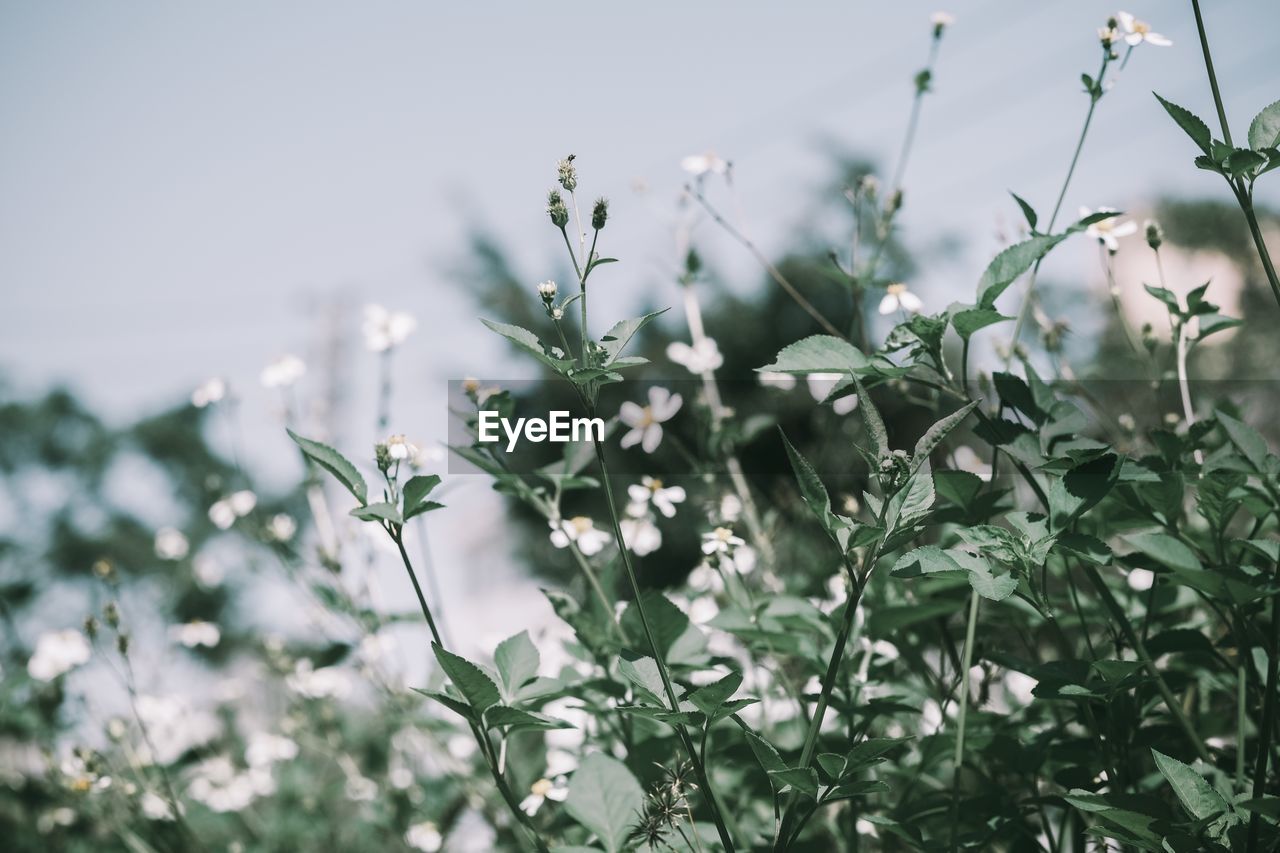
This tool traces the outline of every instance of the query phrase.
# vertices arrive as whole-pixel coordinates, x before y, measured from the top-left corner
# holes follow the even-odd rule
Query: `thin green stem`
[[[1267,653],[1268,667],[1261,719],[1258,728],[1258,739],[1252,788],[1252,797],[1256,799],[1265,795],[1268,769],[1268,761],[1277,710],[1277,695],[1280,691],[1280,686],[1277,682],[1280,665],[1280,611],[1277,601],[1274,596],[1271,600],[1271,614]],[[1261,828],[1260,814],[1256,811],[1251,814],[1248,838],[1247,853],[1253,853],[1257,850]],[[1274,576],[1280,578],[1280,564],[1276,564]],[[1243,751],[1243,741],[1239,747]]]
[[[959,799],[960,777],[963,764],[967,709],[970,697],[970,674],[980,598],[976,590],[971,591],[965,642],[962,657],[961,681],[957,720],[957,730],[953,763],[953,773],[949,847],[952,853],[957,849],[959,820]]]
[[[1192,6],[1207,73],[1224,140],[1228,146],[1234,147],[1214,68],[1200,7],[1199,0],[1192,0]]]

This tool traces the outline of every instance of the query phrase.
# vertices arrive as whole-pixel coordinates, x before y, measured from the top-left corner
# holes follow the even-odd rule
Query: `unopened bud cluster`
[[[569,219],[569,214],[563,198],[559,191],[554,189],[549,192],[546,211],[553,224],[557,227],[562,229],[567,226]]]
[[[888,492],[896,490],[904,484],[910,472],[910,455],[905,451],[898,449],[884,455],[879,460],[877,474],[882,487]]]
[[[1153,250],[1157,250],[1161,247],[1164,238],[1163,231],[1159,223],[1153,220],[1148,220],[1145,224],[1145,237],[1148,244]]]

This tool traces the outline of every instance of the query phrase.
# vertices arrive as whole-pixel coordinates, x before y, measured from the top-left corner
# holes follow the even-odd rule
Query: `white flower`
[[[1087,226],[1086,233],[1104,244],[1109,251],[1114,252],[1119,248],[1117,238],[1134,234],[1138,229],[1137,224],[1131,220],[1119,221],[1117,217],[1110,217]],[[1116,213],[1115,208],[1101,207],[1094,211],[1082,206],[1079,210],[1080,218],[1084,218],[1094,213]]]
[[[153,821],[174,821],[174,815],[169,801],[151,791],[145,791],[140,799],[140,807],[144,817]]]
[[[268,768],[251,768],[242,772],[237,770],[228,757],[219,756],[205,760],[194,768],[192,780],[188,788],[189,795],[215,812],[237,812],[247,807],[259,796],[268,796],[275,792],[275,782]]]
[[[974,474],[984,481],[990,481],[992,474],[992,466],[984,462],[977,452],[967,445],[960,445],[954,451],[952,457],[954,463],[959,470]]]
[[[547,302],[554,300],[557,295],[558,287],[555,281],[548,280],[537,284],[537,292],[542,299]]]
[[[713,151],[708,151],[703,154],[686,156],[681,161],[681,168],[699,178],[709,173],[720,175],[726,174],[730,166],[729,162],[721,158]]]
[[[1013,700],[1024,706],[1029,704],[1034,700],[1033,691],[1038,682],[1035,678],[1017,671],[1009,670],[1004,675],[1003,681],[1006,692]]]
[[[736,522],[739,518],[743,510],[743,505],[741,499],[735,494],[731,492],[723,495],[720,501],[718,509],[720,519],[728,523]]]
[[[216,624],[197,619],[181,625],[175,625],[170,628],[170,635],[183,646],[190,648],[202,646],[211,648],[217,646],[221,638],[220,630]]]
[[[255,508],[257,500],[256,496],[252,491],[242,490],[215,502],[210,508],[208,514],[211,521],[220,529],[225,530],[230,528],[238,518],[246,516]]]
[[[389,457],[397,461],[405,460],[415,456],[419,453],[417,446],[407,441],[404,435],[396,434],[388,437],[385,443]]]
[[[557,802],[564,801],[568,795],[568,789],[563,777],[558,777],[554,783],[551,779],[542,778],[533,783],[530,789],[530,793],[520,804],[520,809],[530,816],[535,815],[545,801],[550,800]]]
[[[1149,570],[1137,568],[1130,571],[1127,577],[1127,582],[1130,588],[1138,592],[1149,590],[1152,586],[1154,582],[1154,573]]]
[[[596,528],[592,519],[582,516],[578,516],[569,519],[549,522],[552,529],[550,536],[552,544],[558,548],[566,548],[571,542],[575,543],[580,551],[587,556],[591,556],[601,551],[610,541],[609,534]]]
[[[632,429],[622,437],[621,446],[627,449],[639,443],[646,453],[653,453],[662,441],[663,429],[661,424],[671,419],[682,406],[682,395],[672,393],[665,388],[654,386],[649,389],[648,394],[649,404],[643,407],[631,401],[624,402],[620,407],[619,418]]]
[[[1116,14],[1125,32],[1124,41],[1131,46],[1135,46],[1144,42],[1156,46],[1172,46],[1172,41],[1160,34],[1152,31],[1150,26],[1147,22],[1137,19],[1128,12],[1121,11]]]
[[[208,712],[194,708],[186,698],[178,695],[160,696],[143,695],[138,697],[136,704],[139,721],[146,731],[148,747],[153,750],[149,760],[162,765],[171,764],[190,750],[211,741],[221,733],[221,724],[216,716]]]
[[[226,396],[227,390],[226,382],[221,378],[215,377],[207,380],[199,386],[192,392],[191,399],[192,405],[198,408],[204,408],[220,401]]]
[[[249,514],[256,506],[257,500],[256,496],[252,491],[246,490],[242,490],[234,493],[227,499],[233,512],[239,517],[243,517]]]
[[[930,17],[930,23],[936,28],[944,28],[953,24],[955,20],[954,16],[944,11],[936,11]]]
[[[687,496],[684,488],[679,486],[665,486],[661,480],[646,475],[642,477],[641,484],[634,484],[628,487],[628,495],[633,504],[643,507],[651,503],[665,518],[672,518],[676,513],[675,504],[684,502]]]
[[[374,352],[384,352],[402,343],[416,329],[417,321],[412,315],[402,312],[392,312],[377,304],[365,305],[362,330],[367,349]]]
[[[704,337],[696,342],[691,346],[682,342],[674,342],[668,346],[666,353],[668,358],[673,362],[683,366],[692,373],[699,375],[716,370],[723,365],[724,360],[716,342],[713,338]]]
[[[719,593],[724,591],[724,578],[710,565],[704,561],[694,568],[686,579],[686,583],[690,589],[699,592]]]
[[[443,837],[434,823],[428,821],[415,824],[409,827],[404,836],[405,844],[410,847],[423,853],[436,853],[443,847]]]
[[[293,691],[307,698],[316,699],[345,697],[352,690],[348,673],[336,667],[324,667],[316,670],[311,660],[303,658],[297,662],[293,673],[286,677],[286,684]]]
[[[158,558],[165,560],[180,560],[189,553],[189,542],[183,533],[173,527],[165,527],[157,531],[154,540],[154,549]]]
[[[245,753],[245,760],[250,767],[266,767],[278,762],[289,761],[297,757],[299,750],[298,744],[290,738],[263,731],[255,731],[250,735]]]
[[[796,377],[791,374],[769,371],[759,371],[757,375],[758,382],[763,386],[774,388],[784,391],[790,390],[795,387],[796,381]]]
[[[900,309],[910,313],[917,313],[923,308],[923,303],[915,294],[911,293],[903,283],[894,283],[887,286],[886,293],[879,304],[878,311],[880,315],[888,315]]]
[[[260,382],[266,388],[283,388],[292,385],[306,373],[306,366],[302,359],[292,354],[286,354],[269,363],[260,373]]]
[[[447,454],[443,446],[437,443],[424,447],[419,447],[414,455],[409,459],[411,467],[417,470],[435,470],[440,468],[442,463],[447,459]]]
[[[639,556],[644,556],[657,550],[661,547],[662,539],[661,531],[648,515],[638,518],[629,518],[621,520],[620,525],[625,545],[634,553]]]
[[[286,542],[292,539],[298,529],[295,520],[289,515],[282,512],[273,516],[268,524],[267,531],[272,539],[279,542]]]
[[[34,652],[27,665],[29,675],[36,680],[48,682],[85,663],[89,660],[91,653],[89,642],[83,634],[73,628],[59,631],[44,633],[38,639]]]
[[[745,545],[745,540],[733,534],[731,529],[724,527],[718,527],[713,530],[703,534],[701,549],[704,555],[723,554],[728,554],[734,549]]]
[[[207,589],[215,588],[221,585],[225,578],[225,570],[221,563],[211,557],[204,555],[199,555],[194,560],[192,566],[192,572],[198,584]]]
[[[823,402],[841,380],[845,379],[847,375],[840,373],[812,373],[805,376],[806,383],[811,396],[819,403]],[[858,396],[850,394],[839,398],[832,402],[832,407],[836,414],[844,415],[854,410],[858,404]]]

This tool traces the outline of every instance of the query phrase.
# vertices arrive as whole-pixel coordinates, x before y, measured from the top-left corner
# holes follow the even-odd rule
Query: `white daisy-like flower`
[[[286,542],[292,539],[296,533],[297,529],[296,521],[289,515],[284,513],[280,513],[273,516],[267,526],[267,533],[274,540],[278,542]]]
[[[918,313],[923,307],[922,301],[914,294],[910,292],[905,284],[900,282],[888,285],[885,295],[879,304],[878,311],[880,315],[888,315],[900,309],[910,313]]]
[[[406,437],[401,434],[388,436],[385,443],[389,457],[394,460],[401,461],[409,459],[416,456],[419,451],[417,446],[407,441]]]
[[[362,329],[367,349],[373,352],[384,352],[404,342],[417,326],[417,320],[411,315],[404,312],[393,312],[378,304],[365,305]]]
[[[426,853],[436,853],[442,849],[444,840],[435,823],[428,821],[414,824],[409,827],[404,836],[405,844],[411,848]]]
[[[796,384],[796,377],[791,374],[769,371],[761,371],[757,373],[757,380],[763,386],[784,391],[792,390]]]
[[[1151,30],[1151,26],[1146,22],[1138,19],[1128,12],[1120,11],[1117,16],[1121,25],[1125,32],[1124,41],[1131,46],[1135,46],[1144,42],[1156,46],[1171,46],[1173,42],[1164,36]]]
[[[700,375],[717,369],[722,366],[724,360],[715,340],[707,336],[690,345],[682,342],[675,342],[669,345],[666,351],[667,356],[671,361],[684,367],[694,374]]]
[[[568,788],[563,777],[558,777],[555,781],[542,777],[531,785],[529,795],[520,803],[520,807],[527,815],[534,816],[546,800],[561,802],[568,797]]]
[[[649,515],[636,518],[627,518],[619,522],[625,546],[638,556],[645,556],[659,549],[662,543],[662,535],[660,530]]]
[[[1154,583],[1154,573],[1146,569],[1137,568],[1130,571],[1126,579],[1129,587],[1135,591],[1141,592],[1149,590]]]
[[[841,380],[847,378],[845,374],[839,373],[812,373],[805,376],[806,384],[813,399],[819,403],[823,402]],[[853,411],[858,406],[858,396],[850,394],[832,401],[832,409],[839,415],[844,415]]]
[[[444,447],[438,443],[435,443],[424,447],[419,447],[416,453],[409,458],[410,466],[416,470],[435,470],[440,468],[447,458],[447,453]]]
[[[558,291],[558,287],[555,281],[551,280],[547,280],[539,283],[536,288],[539,295],[543,300],[549,302],[555,299]]]
[[[723,554],[729,554],[732,550],[745,545],[745,540],[733,534],[730,528],[718,527],[713,530],[702,535],[701,549],[704,555]]]
[[[187,648],[206,647],[211,648],[217,646],[221,638],[221,633],[219,628],[216,624],[197,619],[180,625],[170,627],[170,636],[176,641]]]
[[[954,16],[947,12],[943,11],[936,11],[930,17],[930,23],[936,28],[944,28],[953,24],[955,20]]]
[[[245,760],[250,767],[268,767],[273,764],[294,759],[299,753],[299,746],[295,741],[285,736],[263,731],[256,731],[249,737],[245,753]]]
[[[577,516],[572,518],[549,522],[552,529],[550,540],[556,548],[565,548],[571,543],[575,544],[584,555],[591,556],[601,551],[611,540],[610,534],[596,528],[592,519],[582,516]]]
[[[700,178],[707,174],[725,175],[730,167],[730,163],[722,158],[713,151],[707,151],[707,153],[687,156],[681,160],[681,168],[693,175]]]
[[[208,511],[208,516],[215,526],[223,530],[229,529],[237,519],[247,515],[256,507],[257,497],[251,490],[241,490],[215,502]]]
[[[196,388],[192,393],[191,398],[192,405],[198,408],[203,408],[216,403],[225,398],[228,388],[224,378],[214,377],[207,380]]]
[[[266,388],[284,388],[292,385],[306,373],[306,366],[304,361],[295,355],[286,354],[269,363],[260,373],[260,382]]]
[[[145,791],[139,801],[140,808],[144,817],[152,821],[173,821],[175,818],[169,801],[152,791]]]
[[[687,495],[685,489],[679,486],[665,486],[662,480],[647,475],[642,477],[640,484],[634,484],[628,487],[628,496],[633,503],[645,506],[651,503],[665,518],[672,518],[676,513],[675,504],[685,502]]]
[[[190,700],[180,694],[162,695],[140,695],[136,701],[138,720],[147,733],[149,760],[160,765],[172,764],[192,749],[203,745],[221,735],[222,724],[218,717],[208,711],[193,706]]]
[[[315,699],[334,698],[342,698],[348,695],[352,688],[350,676],[346,671],[333,666],[316,669],[309,659],[303,658],[295,664],[294,672],[286,677],[286,685],[295,692],[307,698]]]
[[[632,428],[621,438],[621,446],[626,449],[639,444],[646,453],[653,453],[661,443],[663,432],[661,424],[668,421],[678,412],[682,405],[682,397],[678,394],[673,394],[666,388],[656,386],[649,388],[648,395],[649,403],[645,407],[631,401],[623,402],[618,413],[623,423]]]
[[[1090,236],[1104,244],[1108,251],[1113,252],[1118,251],[1119,246],[1117,238],[1131,235],[1137,232],[1139,226],[1131,220],[1120,221],[1118,217],[1110,217],[1087,226],[1086,233]],[[1086,207],[1080,207],[1079,214],[1082,219],[1095,213],[1116,213],[1115,208],[1101,207],[1094,211]]]
[[[155,535],[154,542],[154,550],[158,558],[165,560],[179,560],[185,557],[189,552],[189,542],[184,534],[175,528],[167,527],[158,530]]]
[[[39,681],[48,682],[87,662],[91,654],[90,643],[80,631],[72,629],[43,633],[37,641],[34,652],[27,664],[27,669],[30,676]]]

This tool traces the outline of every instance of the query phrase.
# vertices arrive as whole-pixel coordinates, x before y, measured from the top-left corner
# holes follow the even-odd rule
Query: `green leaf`
[[[441,508],[441,504],[425,500],[429,493],[442,481],[438,475],[418,475],[408,479],[403,488],[404,505],[403,510],[405,520],[409,519],[434,509]]]
[[[1153,93],[1157,99],[1173,119],[1187,134],[1198,147],[1208,155],[1211,151],[1212,138],[1210,130],[1204,122],[1188,110],[1163,98],[1157,94]]]
[[[499,676],[500,686],[503,696],[509,701],[516,697],[521,687],[536,677],[540,659],[539,652],[532,642],[527,631],[522,631],[499,644],[495,651],[494,662]]]
[[[1020,208],[1031,230],[1034,231],[1037,223],[1037,215],[1033,208],[1023,199],[1015,193],[1009,192]],[[1086,88],[1092,89],[1092,81],[1086,76]]]
[[[654,590],[647,590],[642,595],[645,613],[659,654],[664,661],[671,663],[686,662],[705,648],[706,639],[698,627],[692,624],[684,612],[661,593]],[[621,617],[621,625],[637,643],[643,642],[646,635],[637,602],[631,601]]]
[[[1247,149],[1235,149],[1222,164],[1231,176],[1236,177],[1248,175],[1261,166],[1268,162],[1268,158],[1264,154]]]
[[[854,524],[850,519],[836,514],[832,511],[828,492],[809,462],[795,449],[783,431],[779,429],[785,449],[795,474],[803,500],[831,538],[843,552],[846,546],[849,532]]]
[[[1123,538],[1142,553],[1171,568],[1189,571],[1199,571],[1202,567],[1199,560],[1188,546],[1168,534],[1156,532],[1126,534]]]
[[[669,309],[662,310],[617,323],[604,335],[601,341],[601,345],[606,355],[605,366],[613,365],[619,358],[622,352],[631,340],[643,327]]]
[[[869,359],[851,343],[841,338],[825,335],[816,335],[802,339],[783,348],[778,354],[774,363],[758,369],[758,372],[771,372],[791,374],[807,374],[817,372],[852,372],[865,369],[871,365]]]
[[[932,451],[942,442],[949,433],[959,425],[978,404],[978,401],[972,401],[956,411],[934,423],[917,442],[913,451],[913,460],[918,466],[922,460],[927,460]]]
[[[1008,321],[1013,319],[992,308],[971,308],[952,315],[951,322],[957,333],[962,339],[967,340],[976,332],[992,324]]]
[[[778,784],[779,792],[784,791],[789,787],[810,798],[816,798],[818,791],[818,778],[814,768],[784,768],[786,769],[769,771],[769,775],[774,782]]]
[[[715,682],[705,685],[690,693],[686,698],[707,715],[712,716],[733,694],[742,685],[743,677],[741,673],[734,671]]]
[[[932,545],[925,545],[903,554],[895,563],[890,573],[894,577],[910,578],[942,572],[957,572],[963,570],[948,552]]]
[[[430,691],[418,688],[411,688],[416,692],[441,704],[468,720],[474,720],[478,715],[469,705],[445,693]]]
[[[1066,238],[1065,234],[1058,235],[1037,235],[1007,248],[996,256],[990,263],[980,279],[977,290],[979,307],[992,309],[996,300],[1010,284],[1048,253],[1052,248]]]
[[[886,457],[890,452],[887,433],[884,422],[878,410],[872,402],[866,389],[858,378],[854,375],[853,379],[859,401],[859,410],[868,433],[872,439],[877,457]]]
[[[1262,473],[1266,468],[1266,460],[1268,453],[1266,442],[1252,427],[1222,412],[1218,412],[1216,418],[1230,440],[1252,465],[1257,472]]]
[[[769,780],[770,785],[776,793],[777,788],[773,774],[780,771],[784,771],[788,768],[777,751],[770,743],[749,729],[744,729],[748,744],[761,767],[765,772]]]
[[[1259,112],[1251,122],[1248,133],[1248,139],[1250,147],[1257,151],[1280,146],[1280,100],[1272,103]]]
[[[958,565],[966,571],[971,588],[983,598],[999,602],[1009,597],[1017,589],[1017,579],[1011,574],[996,576],[986,560],[962,551],[955,551],[951,555]]]
[[[352,463],[331,447],[302,437],[290,430],[286,430],[291,439],[296,443],[307,457],[330,473],[363,504],[367,501],[367,486],[362,476]]]
[[[378,502],[353,508],[350,512],[352,516],[364,521],[388,521],[398,525],[404,523],[399,510],[394,504],[383,502]]]
[[[619,661],[619,673],[635,687],[643,692],[645,699],[667,708],[665,689],[656,661],[652,657],[624,654]]]
[[[1197,820],[1211,818],[1228,810],[1227,803],[1206,781],[1189,766],[1152,748],[1152,753],[1159,770],[1169,782],[1182,805]]]
[[[1106,453],[1074,467],[1063,476],[1051,483],[1048,496],[1055,529],[1065,529],[1073,519],[1078,517],[1101,501],[1111,490],[1118,480],[1122,464],[1121,458],[1114,454]]]
[[[569,723],[546,715],[504,705],[495,705],[487,710],[484,715],[484,720],[488,728],[507,727],[509,732],[518,731],[538,731],[574,728]]]
[[[463,658],[446,650],[438,644],[432,643],[433,652],[442,669],[449,678],[454,687],[462,694],[472,708],[479,712],[483,712],[500,701],[500,693],[497,686],[481,668]]]
[[[593,833],[608,853],[614,853],[623,849],[632,827],[638,822],[644,802],[644,792],[632,773],[622,762],[606,754],[597,752],[587,756],[571,777],[564,808],[572,818]]]
[[[481,322],[488,328],[510,341],[559,373],[563,374],[572,363],[569,359],[552,355],[549,347],[545,344],[532,332],[519,326],[487,320],[482,318]]]

